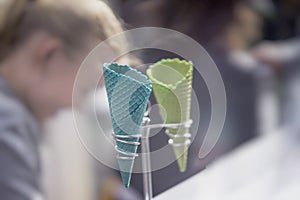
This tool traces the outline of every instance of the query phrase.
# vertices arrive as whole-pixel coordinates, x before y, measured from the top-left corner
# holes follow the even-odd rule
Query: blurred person
[[[225,87],[227,99],[227,110],[225,122],[221,135],[217,144],[214,149],[208,157],[200,162],[196,160],[195,165],[207,164],[213,160],[247,142],[255,137],[259,135],[259,122],[258,118],[259,114],[257,108],[259,104],[258,85],[259,82],[258,75],[261,65],[248,51],[251,46],[261,39],[262,31],[262,19],[256,8],[251,1],[240,0],[242,1],[230,1],[229,5],[225,5],[220,2],[216,5],[218,11],[214,11],[214,5],[207,2],[204,4],[207,9],[204,19],[209,19],[200,24],[201,29],[194,28],[194,36],[198,39],[208,52],[216,64],[222,77]],[[197,94],[199,94],[198,99],[203,98],[205,90],[201,87],[195,89]],[[200,109],[202,114],[206,116],[210,116],[210,111],[206,108]],[[207,24],[208,30],[202,31]],[[212,16],[211,20],[208,16]]]
[[[0,72],[1,78],[0,111],[1,115],[0,134],[1,149],[0,154],[1,165],[0,174],[0,197],[7,200],[20,199],[42,199],[43,197],[40,179],[41,172],[39,152],[39,145],[41,134],[41,125],[46,119],[54,114],[62,107],[70,106],[72,102],[72,90],[75,77],[81,61],[98,40],[92,19],[78,15],[73,10],[43,1],[26,1],[20,0],[10,1],[1,1],[1,39],[0,50],[1,63]]]
[[[203,169],[208,163],[258,135],[260,130],[258,115],[258,80],[257,73],[264,74],[270,73],[266,67],[260,70],[261,63],[251,55],[248,51],[251,46],[261,39],[262,35],[262,18],[252,1],[242,0],[207,0],[201,1],[189,0],[185,1],[175,0],[157,0],[141,1],[132,0],[130,1],[120,1],[118,9],[127,26],[132,27],[155,26],[177,30],[193,38],[205,48],[216,64],[221,74],[225,86],[227,98],[227,114],[225,124],[220,138],[217,144],[211,153],[203,160],[198,159],[199,150],[204,138],[209,123],[211,112],[210,108],[211,104],[208,91],[204,81],[200,74],[195,71],[193,79],[193,88],[197,96],[201,114],[201,118],[197,135],[190,148],[187,172],[183,174],[178,173],[176,163],[153,173],[154,189],[154,193],[157,194],[187,178]],[[157,50],[146,50],[141,53],[144,63],[151,63],[160,59],[170,57],[179,57],[173,53]],[[152,145],[151,149],[157,149],[165,144],[166,139],[163,133],[161,133],[152,138]],[[135,174],[133,179],[133,185],[142,190],[141,185],[141,175]],[[191,110],[191,117],[198,115]],[[140,179],[134,178],[139,175]],[[146,13],[148,17],[143,17]],[[152,97],[150,101],[155,101]]]
[[[299,60],[300,52],[300,38],[292,38],[292,39],[273,42],[268,42],[266,41],[256,46],[252,49],[253,55],[259,60],[264,63],[268,64],[273,70],[278,80],[280,89],[277,90],[278,96],[280,100],[280,117],[279,125],[281,126],[288,127],[297,131],[300,127],[300,123],[299,119],[300,115],[300,107],[299,103],[300,99],[300,95],[299,91],[300,87],[300,58]]]
[[[39,147],[41,140],[43,126],[49,118],[57,115],[58,110],[72,106],[72,93],[74,81],[81,62],[94,46],[99,42],[122,30],[121,26],[107,5],[99,1],[77,1],[31,0],[0,0],[0,7],[0,117],[0,194],[1,198],[6,200],[23,199],[44,199],[41,183],[41,168]],[[121,43],[110,43],[111,47],[117,52],[126,45]],[[88,86],[82,86],[80,95],[85,96],[87,92]],[[69,192],[80,193],[81,188],[68,185],[74,190]],[[52,162],[53,169],[62,170]],[[57,136],[58,141],[65,136]],[[60,182],[61,186],[70,182]],[[80,161],[70,160],[75,164]],[[61,155],[72,156],[66,153]],[[79,194],[76,198],[82,198]],[[72,180],[81,180],[76,178]],[[75,169],[83,169],[79,167]]]
[[[280,117],[279,126],[288,126],[295,129],[299,129],[299,121],[297,116],[300,116],[300,108],[299,103],[300,96],[299,92],[300,84],[300,72],[299,68],[300,60],[299,58],[300,54],[300,13],[299,15],[300,5],[299,1],[291,0],[286,1],[282,0],[274,1],[274,12],[272,16],[266,19],[265,28],[264,41],[258,44],[252,48],[252,53],[255,58],[261,62],[269,66],[274,71],[278,83],[278,87],[277,91],[280,103]]]
[[[253,1],[242,1],[238,4],[227,1],[163,1],[151,0],[140,3],[136,1],[126,1],[125,4],[136,7],[136,13],[130,6],[126,7],[124,17],[129,26],[142,26],[149,25],[170,28],[183,32],[199,41],[208,51],[218,66],[225,84],[228,101],[228,112],[223,133],[218,145],[225,144],[227,151],[257,135],[258,122],[266,123],[265,119],[274,117],[271,128],[262,129],[266,135],[255,139],[249,143],[237,148],[222,159],[216,162],[217,167],[207,171],[214,179],[206,178],[203,171],[204,177],[198,179],[204,179],[199,198],[215,199],[210,197],[244,199],[297,199],[299,195],[298,189],[299,181],[299,155],[299,98],[300,79],[299,56],[299,40],[295,38],[291,40],[272,43],[259,43],[252,54],[251,47],[259,41],[263,35],[262,18],[252,3]],[[258,92],[260,81],[257,77],[264,79],[272,77],[274,72],[268,69],[269,65],[285,77],[283,95],[289,108],[285,118],[289,125],[286,130],[276,130],[285,134],[276,134],[272,129],[276,128],[276,113],[272,112],[263,119],[257,118]],[[272,29],[268,32],[270,37],[284,39],[299,36],[299,0],[274,0],[281,12],[276,14],[280,23],[275,22],[276,30]],[[172,186],[189,176],[191,172],[190,167],[188,171],[189,175],[178,174],[176,167],[169,166],[168,168],[155,172],[153,177],[155,193],[159,193],[165,188]],[[209,100],[205,99],[208,94],[202,84],[200,76],[193,79],[198,85],[193,87],[199,95],[200,102],[209,107]],[[145,54],[151,62],[154,57],[159,59],[168,55],[164,52]],[[180,193],[184,199],[188,197],[186,190],[173,193],[169,198],[180,198]],[[259,109],[267,107],[271,110],[278,105],[268,106],[275,103],[268,99]],[[210,113],[200,106],[203,121]],[[194,155],[198,153],[199,145],[194,142],[191,147],[191,151],[196,146]],[[139,17],[146,13],[152,19]],[[188,187],[193,191],[196,182]],[[212,160],[201,162],[201,167]],[[275,94],[272,94],[271,98],[274,102]],[[224,153],[224,148],[217,155]],[[291,17],[296,14],[298,18]],[[227,140],[231,147],[228,148]],[[296,31],[290,31],[291,27]],[[283,92],[281,86],[279,92]]]

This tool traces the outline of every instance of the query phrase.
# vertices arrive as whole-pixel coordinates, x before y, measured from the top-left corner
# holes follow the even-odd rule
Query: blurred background
[[[228,173],[228,182],[224,181],[224,185],[234,185],[237,191],[239,183],[247,181],[250,177],[242,176],[251,172],[251,176],[259,183],[261,174],[252,172],[252,168],[244,168],[253,165],[266,171],[275,170],[274,174],[281,181],[268,183],[268,186],[275,184],[276,191],[269,190],[265,197],[270,200],[275,193],[280,194],[281,189],[300,184],[300,176],[296,166],[300,167],[300,22],[300,0],[294,0],[144,0],[111,0],[106,2],[120,21],[125,30],[140,27],[150,26],[168,28],[184,33],[198,42],[205,48],[216,64],[221,74],[225,86],[227,98],[227,115],[221,137],[212,152],[204,159],[199,159],[198,154],[208,126],[211,114],[211,104],[208,90],[201,75],[195,71],[193,79],[193,87],[197,96],[201,113],[201,118],[196,138],[190,147],[187,171],[183,173],[179,172],[176,162],[165,168],[152,173],[154,194],[158,195],[198,173],[205,172],[213,162],[217,165],[208,173],[221,175]],[[45,195],[48,199],[97,199],[106,200],[110,199],[125,200],[143,199],[142,174],[133,174],[130,190],[124,189],[121,184],[118,171],[112,170],[94,159],[88,154],[78,139],[74,128],[71,110],[62,110],[43,125],[44,136],[42,140],[40,150],[42,162],[43,184]],[[170,53],[153,49],[149,49],[130,53],[131,62],[137,66],[141,63],[152,63],[166,57],[178,57]],[[107,132],[111,131],[105,91],[100,88],[98,92],[99,103],[96,108],[99,121],[107,125]],[[164,134],[157,134],[151,140],[151,150],[164,146],[167,139]],[[92,132],[97,123],[87,119],[92,113],[92,104],[86,103],[84,116],[87,121],[88,130]],[[278,156],[269,162],[261,162],[274,155]],[[221,167],[229,163],[233,166],[229,169]],[[155,103],[153,96],[150,102]],[[192,112],[191,118],[197,114]],[[296,199],[295,195],[288,199]],[[295,155],[289,158],[287,154]],[[244,155],[248,159],[241,159]],[[252,195],[245,191],[245,195]]]
[[[225,85],[227,98],[227,114],[224,128],[218,143],[209,156],[202,160],[197,159],[197,155],[210,119],[210,103],[208,91],[200,74],[194,73],[193,87],[198,97],[201,114],[201,119],[197,136],[191,147],[188,170],[185,174],[176,174],[177,169],[176,162],[166,168],[153,173],[154,193],[157,194],[200,171],[208,164],[255,138],[271,134],[282,127],[288,127],[298,132],[299,99],[299,63],[300,45],[299,41],[300,13],[300,2],[296,0],[257,0],[252,1],[226,0],[179,1],[175,0],[153,0],[143,1],[126,0],[122,1],[112,1],[111,5],[124,22],[125,27],[129,29],[138,27],[153,26],[168,28],[176,30],[186,34],[204,46],[217,65],[222,76]],[[146,63],[166,57],[173,57],[170,53],[148,50],[141,53],[142,60]],[[141,175],[135,174],[133,180],[133,185],[141,191],[142,181]],[[152,143],[158,145],[162,139],[154,137]]]

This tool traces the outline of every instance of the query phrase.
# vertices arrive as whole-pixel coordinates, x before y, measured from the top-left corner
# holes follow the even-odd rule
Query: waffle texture
[[[146,76],[134,69],[126,65],[121,65],[117,63],[105,63],[103,66],[104,80],[108,98],[113,129],[115,135],[139,135],[145,111],[146,111],[147,105],[152,89],[151,83]],[[127,156],[130,159],[118,159],[119,168],[124,186],[128,188],[130,184],[131,175],[134,163],[134,157]],[[116,141],[117,149],[123,152],[136,153],[138,146],[133,144],[125,144],[124,142]],[[139,142],[140,138],[136,137],[137,138],[119,138],[120,140],[130,142]],[[119,157],[126,157],[125,154],[119,153]]]
[[[191,99],[193,69],[192,63],[188,61],[176,59],[164,59],[150,66],[147,71],[147,75],[152,82],[154,94],[157,102],[160,106],[160,114],[165,124],[166,123],[179,123],[188,121],[190,119]],[[188,153],[188,144],[181,146],[173,145],[174,152],[177,159],[178,164],[180,172],[184,172],[186,169]],[[178,129],[168,129],[169,133],[176,135],[177,134],[182,134],[189,133],[189,128],[182,128]],[[179,144],[185,142],[185,138],[173,138],[173,144]]]

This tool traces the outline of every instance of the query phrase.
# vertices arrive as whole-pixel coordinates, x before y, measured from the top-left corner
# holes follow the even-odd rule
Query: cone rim
[[[190,75],[192,75],[193,67],[193,65],[191,61],[183,60],[185,59],[180,60],[179,58],[165,58],[167,59],[163,59],[149,66],[149,67],[147,70],[147,74],[150,80],[154,83],[162,86],[171,90],[173,90],[177,88],[177,86],[184,82],[186,80],[187,80]],[[188,69],[185,74],[183,74],[180,72],[176,70],[176,71],[182,75],[183,75],[183,78],[182,78],[174,84],[167,84],[161,81],[157,80],[158,79],[154,77],[153,73],[152,69],[153,70],[160,65],[165,65],[169,63],[178,63],[188,67]],[[173,67],[171,66],[167,65],[170,67]]]
[[[135,82],[148,88],[149,90],[151,87],[151,80],[149,80],[147,76],[133,68],[125,64],[120,64],[116,62],[111,62],[113,63],[105,63],[103,64],[103,68],[104,68],[110,72],[116,74],[117,76],[129,79],[131,81]],[[127,75],[123,73],[118,72],[115,70],[110,68],[112,67],[119,67],[127,70],[126,72],[130,71],[135,73],[135,74],[139,76],[144,80],[142,81],[137,79],[131,76]]]

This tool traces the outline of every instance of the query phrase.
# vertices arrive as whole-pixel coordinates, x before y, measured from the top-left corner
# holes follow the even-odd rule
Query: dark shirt
[[[38,149],[38,135],[39,129],[35,120],[26,108],[17,98],[13,92],[6,83],[4,79],[0,77],[0,198],[4,200],[36,200],[41,199],[41,191],[39,182],[40,178],[40,167]]]
[[[194,121],[190,131],[196,136],[189,149],[189,153],[187,169],[185,173],[180,173],[176,161],[165,168],[152,172],[153,188],[153,193],[156,195],[177,184],[202,170],[206,165],[222,155],[228,152],[257,135],[256,108],[256,81],[254,73],[246,72],[242,71],[239,66],[237,66],[228,59],[227,51],[221,51],[217,48],[207,48],[210,55],[216,64],[220,72],[225,86],[227,101],[227,109],[225,123],[220,137],[212,152],[204,159],[199,160],[198,154],[209,124],[211,115],[211,104],[209,92],[202,76],[195,69],[193,77],[193,88],[197,97],[198,102],[192,101],[191,110],[191,118]],[[150,63],[164,58],[179,57],[168,52],[156,50],[146,50],[144,54],[144,63]],[[162,131],[151,138],[151,151],[154,151],[167,145],[168,138]],[[142,174],[132,174],[132,184],[137,190],[142,191]],[[201,121],[196,121],[198,114],[193,107],[198,103],[200,109]],[[152,117],[151,122],[156,124],[156,120],[161,118],[158,116]],[[155,105],[155,98],[151,94],[150,101]],[[195,130],[195,123],[198,123],[198,130]]]

